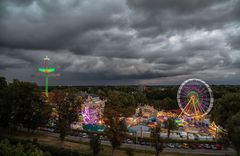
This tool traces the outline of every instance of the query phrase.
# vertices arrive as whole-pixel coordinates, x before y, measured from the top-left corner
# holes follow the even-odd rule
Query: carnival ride
[[[200,120],[210,112],[213,106],[213,100],[214,102],[212,90],[209,85],[205,82],[199,79],[188,79],[182,83],[178,90],[177,97],[177,101],[179,106],[182,111],[180,115],[179,116],[185,115],[195,120]]]
[[[93,105],[93,101],[91,97],[89,95],[88,98],[84,103],[83,105],[82,103],[82,108],[81,113],[83,118],[84,124],[97,124],[98,118],[98,114],[97,109],[95,109]]]
[[[44,60],[43,58],[44,62],[44,67],[42,68],[38,68],[38,72],[34,74],[36,75],[34,76],[44,76],[45,80],[45,95],[48,99],[48,81],[49,77],[57,76],[61,75],[57,73],[53,73],[56,71],[55,68],[49,68],[48,66],[50,58],[47,56],[45,56]]]

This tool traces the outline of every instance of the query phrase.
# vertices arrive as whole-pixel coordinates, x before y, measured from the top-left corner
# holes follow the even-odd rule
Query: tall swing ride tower
[[[45,95],[48,99],[48,81],[49,77],[58,76],[60,75],[57,73],[55,73],[55,68],[51,68],[48,66],[50,59],[48,56],[45,56],[43,60],[44,62],[44,67],[38,68],[38,73],[36,73],[36,74],[44,77],[45,81]]]

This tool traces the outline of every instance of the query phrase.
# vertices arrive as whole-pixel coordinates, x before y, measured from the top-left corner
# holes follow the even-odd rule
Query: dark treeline
[[[112,103],[108,102],[106,104],[106,109],[116,110],[124,115],[129,116],[133,115],[135,110],[138,105],[143,105],[148,104],[159,110],[167,110],[178,109],[177,98],[177,93],[179,86],[136,86],[131,86],[50,86],[49,89],[50,92],[54,90],[64,90],[68,89],[73,90],[77,92],[84,92],[98,95],[102,99],[112,99]],[[35,84],[29,83],[22,83],[21,81],[15,80],[11,83],[7,84],[7,83],[4,77],[1,77],[0,84],[1,89],[0,96],[3,96],[0,100],[3,100],[7,98],[13,98],[14,94],[19,97],[28,99],[28,97],[34,98],[37,94],[41,95],[41,92],[44,91],[44,88]],[[218,121],[220,118],[218,114],[219,110],[223,109],[224,106],[229,107],[225,110],[231,109],[228,104],[231,101],[225,101],[230,95],[240,93],[240,86],[226,85],[212,85],[211,87],[213,91],[214,99],[214,105],[213,110],[209,113],[211,114],[211,118]],[[14,101],[8,100],[7,103],[13,103],[11,104],[7,104],[6,108],[11,105],[15,105]],[[224,121],[220,121],[219,124],[225,123]],[[21,104],[22,99],[18,105],[22,105]],[[234,110],[238,112],[239,108]],[[4,111],[3,113],[8,113],[8,111]],[[38,103],[42,103],[41,99]],[[7,94],[4,97],[4,92]],[[16,89],[19,88],[19,91]]]
[[[12,83],[7,83],[5,79],[6,78],[0,77],[0,126],[7,127],[11,127],[12,129],[16,129],[19,125],[20,124],[25,127],[29,130],[34,130],[38,127],[47,123],[50,116],[51,110],[50,106],[44,104],[44,100],[41,93],[42,92],[40,88],[35,84],[32,83],[15,80],[14,79]]]
[[[156,109],[163,110],[179,109],[177,102],[177,93],[179,86],[136,86],[132,85],[134,86],[75,86],[67,87],[69,86],[55,87],[50,87],[50,90],[58,88],[58,89],[73,88],[77,89],[77,90],[89,93],[95,94],[99,96],[103,99],[108,97],[110,92],[118,92],[123,96],[131,96],[132,98],[127,97],[133,101],[127,106],[131,107],[131,106],[135,107],[138,105],[148,104],[155,107]],[[215,103],[214,101],[214,105],[217,105],[219,100],[224,96],[228,94],[235,93],[240,93],[240,86],[238,85],[212,85],[211,87],[213,92]]]

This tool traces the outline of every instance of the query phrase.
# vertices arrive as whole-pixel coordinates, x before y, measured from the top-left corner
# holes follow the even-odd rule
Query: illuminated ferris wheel
[[[178,92],[177,97],[178,104],[183,113],[180,114],[184,114],[190,117],[197,119],[201,118],[208,114],[211,110],[213,106],[213,102],[214,100],[212,91],[209,85],[205,82],[199,79],[189,79],[185,81],[184,81],[179,88]]]

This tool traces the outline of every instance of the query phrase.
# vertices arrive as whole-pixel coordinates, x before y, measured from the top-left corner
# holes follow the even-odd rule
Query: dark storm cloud
[[[96,30],[107,29],[115,24],[111,16],[121,11],[121,8],[119,8],[117,3],[115,4],[110,1],[107,5],[102,4],[99,2],[95,2],[97,5],[93,5],[87,1],[34,1],[26,9],[14,3],[2,2],[6,5],[9,3],[8,14],[5,18],[1,20],[1,26],[2,30],[0,40],[0,45],[9,47],[29,49],[56,49],[69,48],[76,45],[77,39],[81,37],[85,32],[90,31]],[[109,9],[105,8],[108,7]]]
[[[25,80],[36,81],[28,75],[35,72],[37,67],[42,66],[42,59],[46,54],[51,58],[50,65],[56,68],[63,75],[55,80],[52,84],[115,84],[139,84],[178,83],[186,78],[197,77],[206,79],[212,82],[219,82],[218,78],[224,78],[223,82],[235,82],[240,75],[238,71],[239,67],[240,53],[239,49],[240,33],[240,0],[180,0],[130,0],[122,1],[104,0],[100,1],[90,0],[79,1],[75,0],[26,0],[22,1],[14,0],[1,0],[0,6],[0,74],[10,78],[19,77]]]
[[[228,1],[222,0],[186,0],[182,1],[174,0],[165,0],[159,1],[155,0],[151,1],[141,0],[128,0],[129,7],[134,10],[135,16],[132,17],[131,25],[135,28],[141,30],[140,35],[146,36],[150,35],[155,36],[160,33],[164,33],[170,29],[174,32],[174,31],[194,28],[203,29],[201,28],[215,29],[223,26],[225,23],[234,21],[235,20],[239,20],[239,9],[240,5],[239,1],[233,0]]]
[[[0,54],[0,61],[1,59],[0,64],[0,70],[2,70],[12,68],[22,68],[28,65],[28,62],[18,58],[12,58],[6,55],[2,54]]]

